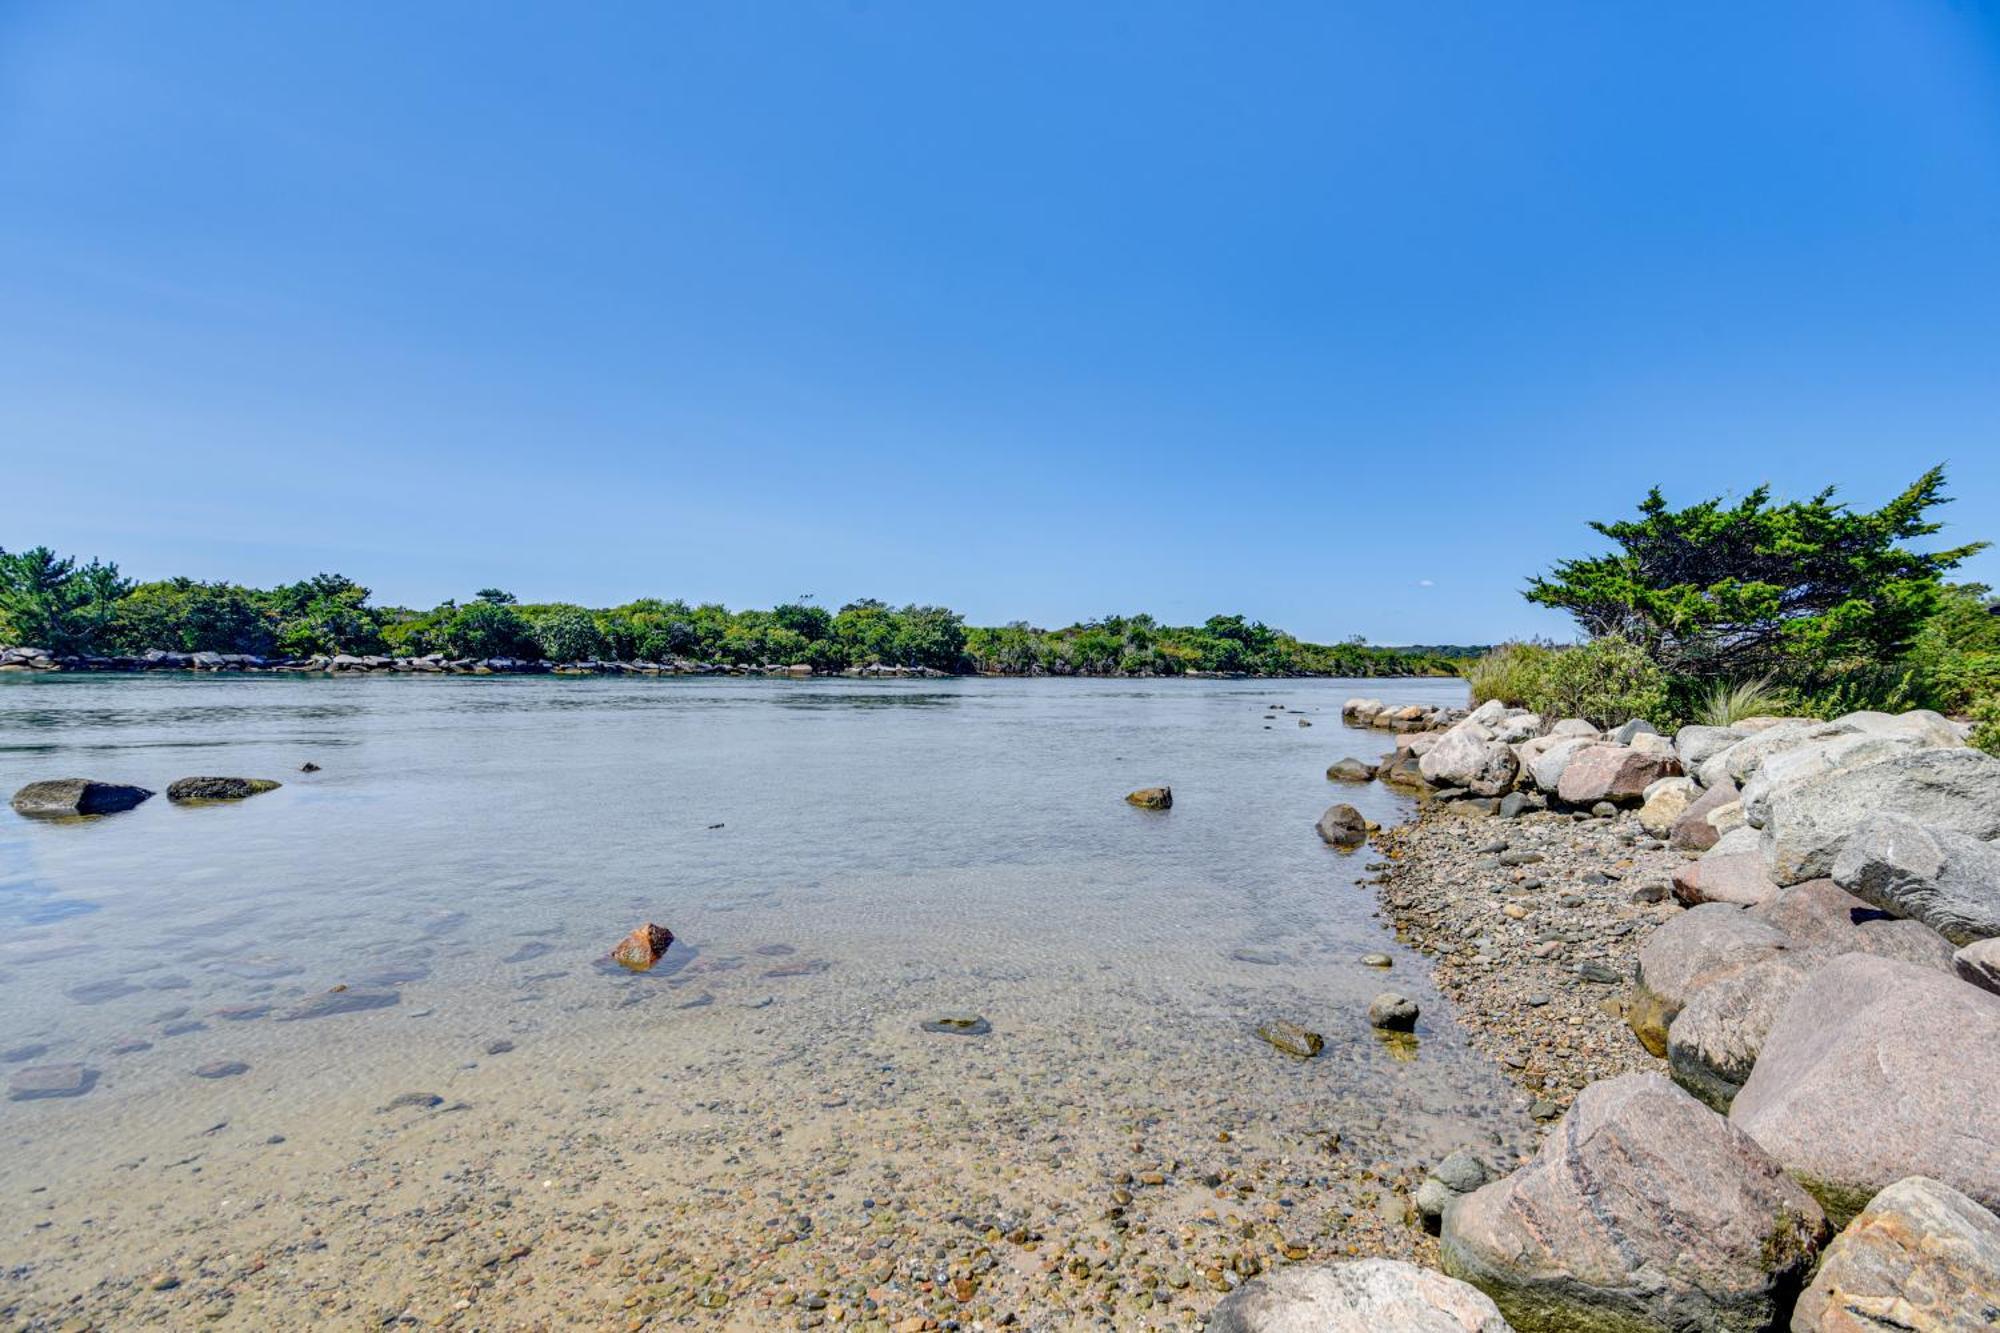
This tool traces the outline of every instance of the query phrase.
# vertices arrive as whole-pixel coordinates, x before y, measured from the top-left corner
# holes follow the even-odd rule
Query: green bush
[[[1971,745],[1990,754],[2000,755],[2000,692],[1983,697],[1969,711],[1975,725],[1968,740]]]
[[[1790,704],[1784,692],[1774,687],[1767,677],[1738,683],[1717,682],[1700,695],[1692,713],[1694,721],[1707,726],[1728,727],[1747,718],[1785,713]]]
[[[1602,727],[1613,727],[1633,718],[1642,718],[1662,726],[1672,721],[1667,677],[1644,648],[1614,633],[1553,653],[1544,673],[1539,693],[1526,705],[1548,716],[1582,718]]]
[[[1549,664],[1558,652],[1551,645],[1537,642],[1508,642],[1500,645],[1461,667],[1461,673],[1468,682],[1474,706],[1494,699],[1510,707],[1537,707],[1534,701],[1543,696]]]

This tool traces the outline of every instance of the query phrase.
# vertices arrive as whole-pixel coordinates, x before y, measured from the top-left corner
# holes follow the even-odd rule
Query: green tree
[[[113,618],[118,601],[132,586],[121,578],[116,565],[95,560],[79,566],[74,558],[58,558],[50,548],[39,546],[14,554],[0,548],[0,642],[41,648],[60,654],[86,654],[99,647]]]
[[[276,645],[276,621],[261,599],[246,588],[222,582],[205,583],[182,577],[140,584],[118,603],[113,621],[113,638],[124,651],[136,653],[154,649],[187,652],[241,653],[262,656],[272,654]]]
[[[539,656],[539,647],[527,622],[512,606],[485,600],[479,600],[455,610],[438,629],[438,649],[457,658],[518,658],[533,659]]]
[[[384,645],[381,612],[367,605],[371,590],[342,575],[322,573],[301,581],[272,589],[264,600],[277,622],[276,639],[279,650],[297,657],[339,653],[365,654],[380,651]]]
[[[553,662],[575,662],[600,659],[608,652],[606,640],[591,613],[579,606],[558,605],[536,616],[532,621],[532,636],[543,657]]]
[[[1674,511],[1656,486],[1641,504],[1637,520],[1590,525],[1620,548],[1611,554],[1563,561],[1547,576],[1530,581],[1528,600],[1570,612],[1590,636],[1619,635],[1637,646],[1669,675],[1686,682],[1771,678],[1803,690],[1820,689],[1858,665],[1897,660],[1938,605],[1946,572],[1986,545],[1978,543],[1925,552],[1904,544],[1942,530],[1927,514],[1945,501],[1943,468],[1931,468],[1880,510],[1856,513],[1826,489],[1808,500],[1773,503],[1768,487],[1759,487],[1732,506],[1717,497]]]

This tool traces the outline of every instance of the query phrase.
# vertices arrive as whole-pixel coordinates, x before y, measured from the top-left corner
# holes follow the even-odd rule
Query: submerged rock
[[[1323,841],[1338,848],[1349,849],[1360,846],[1366,840],[1368,829],[1367,821],[1354,806],[1346,804],[1336,804],[1325,811],[1317,822],[1316,830]]]
[[[2000,1327],[2000,1219],[1960,1192],[1929,1178],[1914,1175],[1885,1188],[1828,1246],[1818,1275],[1800,1298],[1790,1326],[1794,1333],[1881,1333],[1885,1330],[1924,1330],[1928,1333],[1968,1333]]]
[[[282,1022],[299,1021],[394,1006],[400,1003],[399,993],[392,990],[377,991],[341,989],[315,996],[277,1014],[274,1021]]]
[[[26,1067],[15,1072],[9,1080],[8,1100],[21,1101],[72,1097],[86,1094],[96,1084],[97,1072],[80,1064],[68,1063]]]
[[[1373,1027],[1390,1031],[1407,1032],[1413,1030],[1420,1013],[1419,1006],[1413,1001],[1398,993],[1385,991],[1374,998],[1368,1008],[1368,1018]]]
[[[1361,1259],[1319,1266],[1289,1268],[1245,1283],[1215,1307],[1206,1325],[1207,1333],[1452,1333],[1513,1333],[1491,1300],[1468,1284],[1406,1262],[1384,1259]]]
[[[1323,1036],[1286,1020],[1272,1020],[1259,1026],[1256,1030],[1258,1036],[1283,1053],[1299,1059],[1309,1059],[1320,1054],[1324,1046]]]
[[[1827,1229],[1821,1209],[1753,1140],[1657,1074],[1629,1074],[1587,1086],[1527,1166],[1459,1201],[1443,1218],[1442,1253],[1445,1270],[1485,1291],[1521,1333],[1566,1330],[1702,1329],[1749,1333],[1770,1329],[1807,1275]]]
[[[56,817],[82,815],[100,815],[125,811],[135,807],[153,795],[151,790],[135,786],[77,778],[34,781],[19,789],[12,798],[12,809],[26,817]]]
[[[178,779],[168,786],[166,793],[169,800],[175,802],[216,801],[234,801],[278,789],[282,784],[274,780],[205,776]]]
[[[1779,1015],[1730,1111],[1730,1121],[1754,1138],[1839,1221],[1852,1216],[1878,1191],[1910,1174],[1926,1175],[1964,1191],[1989,1209],[2000,1204],[2000,998],[1944,972],[1891,959],[1848,953],[1821,966]]]
[[[651,968],[665,955],[675,938],[670,930],[657,924],[649,922],[634,929],[613,948],[610,955],[612,961],[631,971],[645,971]]]
[[[1164,810],[1173,807],[1173,798],[1171,788],[1167,786],[1157,786],[1138,789],[1128,794],[1125,799],[1130,804],[1143,809],[1156,810]]]

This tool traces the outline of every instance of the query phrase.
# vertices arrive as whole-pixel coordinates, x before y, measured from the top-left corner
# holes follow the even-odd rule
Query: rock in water
[[[1745,1333],[1770,1329],[1808,1274],[1827,1229],[1821,1209],[1753,1140],[1657,1074],[1627,1074],[1586,1087],[1528,1165],[1459,1201],[1443,1218],[1442,1254],[1445,1270],[1485,1291],[1521,1333],[1567,1330],[1724,1330]]]
[[[2000,1220],[1961,1193],[1931,1179],[1915,1175],[1880,1192],[1827,1249],[1819,1273],[1799,1301],[1790,1326],[1794,1333],[1882,1333],[1886,1330],[1924,1330],[1928,1333],[1968,1333],[2000,1327]]]
[[[1156,810],[1170,809],[1174,803],[1171,788],[1167,786],[1158,786],[1138,789],[1128,794],[1126,798],[1127,803],[1143,809]]]
[[[2000,848],[1954,830],[1928,828],[1901,816],[1883,815],[1866,822],[1847,839],[1833,865],[1831,878],[1846,891],[1896,916],[1922,921],[1957,946],[2000,935]]]
[[[1355,758],[1346,758],[1335,763],[1326,770],[1327,780],[1336,781],[1364,783],[1373,779],[1376,771],[1374,766]]]
[[[1988,1208],[2000,1207],[2000,1018],[2000,997],[1937,970],[1891,959],[1849,953],[1824,964],[1783,1010],[1764,1042],[1750,1076],[1732,1104],[1730,1118],[1815,1195],[1837,1223],[1855,1215],[1875,1193],[1910,1174],[1927,1175],[1966,1193]]]
[[[1433,1333],[1513,1333],[1491,1300],[1474,1288],[1439,1273],[1396,1260],[1363,1259],[1319,1266],[1289,1268],[1245,1283],[1213,1309],[1206,1326],[1207,1333]]]
[[[1413,1030],[1419,1015],[1419,1006],[1413,1001],[1395,992],[1385,992],[1378,995],[1370,1004],[1367,1011],[1370,1024],[1378,1029],[1407,1032]]]
[[[923,1021],[919,1026],[925,1031],[939,1034],[963,1036],[982,1036],[991,1033],[991,1025],[983,1016],[967,1013],[945,1015]]]
[[[1257,1027],[1257,1035],[1280,1051],[1299,1059],[1309,1059],[1320,1054],[1324,1046],[1322,1035],[1285,1020],[1273,1020]]]
[[[393,990],[373,991],[341,988],[312,997],[276,1015],[274,1022],[300,1021],[395,1006],[400,1002],[399,993]]]
[[[130,810],[154,794],[142,787],[76,778],[34,781],[18,790],[12,798],[12,809],[25,816],[48,817],[109,814]]]
[[[1367,822],[1356,808],[1347,804],[1336,804],[1325,811],[1316,824],[1317,832],[1325,843],[1343,849],[1351,849],[1365,842],[1367,834]]]
[[[175,802],[214,801],[231,801],[240,800],[279,788],[282,784],[273,780],[232,777],[190,777],[177,780],[170,784],[166,793],[169,800]]]
[[[97,1080],[97,1072],[78,1063],[26,1067],[17,1071],[9,1081],[8,1100],[21,1101],[80,1096],[91,1090]]]
[[[611,952],[611,960],[632,971],[645,971],[653,967],[664,955],[675,938],[669,929],[653,923],[647,923],[636,928],[619,942]]]

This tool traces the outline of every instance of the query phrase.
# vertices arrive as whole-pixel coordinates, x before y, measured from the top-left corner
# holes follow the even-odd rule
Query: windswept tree
[[[1733,505],[1715,497],[1676,511],[1655,486],[1640,505],[1636,520],[1590,524],[1619,548],[1609,554],[1561,561],[1548,576],[1532,579],[1525,596],[1534,603],[1569,611],[1592,638],[1617,635],[1639,647],[1670,676],[1695,683],[1769,678],[1810,691],[1853,672],[1898,662],[1944,595],[1944,575],[1986,543],[1921,550],[1908,544],[1942,531],[1930,513],[1947,500],[1943,467],[1933,467],[1878,511],[1858,512],[1835,500],[1831,486],[1807,500],[1773,503],[1768,486],[1756,488]]]
[[[94,560],[80,566],[73,557],[58,558],[49,547],[39,546],[11,554],[0,548],[0,642],[39,647],[62,655],[92,652],[106,634],[120,599],[130,591],[132,585],[121,577],[115,564]]]

